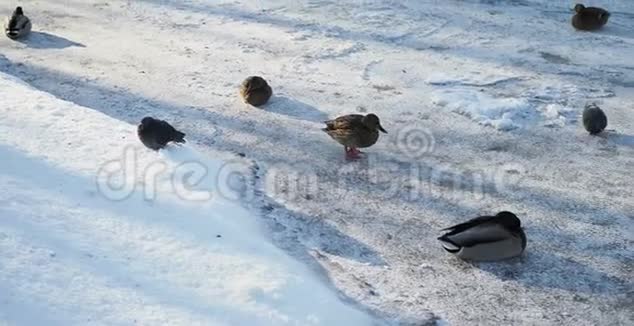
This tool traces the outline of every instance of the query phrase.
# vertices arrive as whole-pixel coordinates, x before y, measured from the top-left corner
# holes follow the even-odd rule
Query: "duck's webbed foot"
[[[346,155],[346,159],[349,160],[356,160],[361,158],[360,154],[362,154],[362,152],[355,148],[349,147],[345,147]]]

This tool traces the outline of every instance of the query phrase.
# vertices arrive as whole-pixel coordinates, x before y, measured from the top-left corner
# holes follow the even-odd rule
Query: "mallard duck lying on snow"
[[[21,7],[17,7],[11,16],[7,20],[5,27],[5,33],[9,38],[14,39],[22,38],[29,34],[32,26],[29,17],[25,16]]]
[[[510,212],[504,211],[494,216],[483,216],[475,218],[464,223],[453,226],[442,230],[449,232],[438,238],[441,242],[444,249],[462,259],[478,261],[491,261],[500,260],[517,256],[523,252],[526,246],[527,240],[519,219],[516,215]]]

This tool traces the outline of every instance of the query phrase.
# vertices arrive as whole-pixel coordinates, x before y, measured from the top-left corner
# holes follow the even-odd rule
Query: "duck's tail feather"
[[[606,22],[607,22],[610,16],[610,13],[608,12],[604,12],[606,13],[600,13],[599,16],[599,20]]]
[[[456,253],[462,248],[456,244],[445,235],[442,236],[437,238],[441,243],[444,249],[449,252],[452,253]]]
[[[187,135],[186,134],[179,131],[176,131],[175,133],[174,142],[180,143],[184,143],[187,141],[183,138]]]

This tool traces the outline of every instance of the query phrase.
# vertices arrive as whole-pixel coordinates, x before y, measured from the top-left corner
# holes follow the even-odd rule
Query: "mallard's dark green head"
[[[142,125],[147,125],[151,124],[157,120],[151,117],[144,117],[141,122]]]
[[[517,216],[515,214],[508,211],[502,211],[496,214],[496,216],[500,218],[499,222],[507,228],[512,230],[516,230],[521,228],[521,222]]]

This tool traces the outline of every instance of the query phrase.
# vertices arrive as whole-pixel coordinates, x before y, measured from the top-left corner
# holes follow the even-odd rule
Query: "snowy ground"
[[[106,324],[261,325],[366,325],[371,323],[371,317],[341,302],[334,291],[306,267],[285,254],[264,237],[252,213],[222,195],[231,195],[231,188],[214,182],[219,173],[241,173],[239,168],[224,165],[221,160],[204,158],[190,148],[172,146],[160,157],[142,148],[134,137],[135,127],[90,109],[66,102],[15,81],[12,77],[0,73],[0,95],[3,99],[0,154],[3,160],[0,181],[4,193],[0,213],[0,250],[3,254],[0,272],[1,320],[21,325],[82,324],[98,322]],[[183,174],[199,172],[210,173],[192,188]]]
[[[0,151],[3,158],[0,176],[4,188],[0,224],[0,320],[23,324],[75,322],[173,324],[252,321],[267,312],[270,323],[305,323],[305,301],[297,302],[297,311],[287,312],[283,303],[296,292],[314,308],[315,322],[332,315],[364,324],[363,310],[388,322],[420,325],[442,319],[452,325],[515,324],[625,325],[634,323],[634,103],[634,4],[627,1],[591,1],[613,11],[608,27],[597,33],[574,32],[569,23],[573,1],[440,1],[89,1],[21,1],[34,23],[34,34],[23,43],[0,39],[0,65],[3,105],[0,109]],[[196,203],[175,197],[172,189],[157,190],[168,197],[147,202],[139,193],[123,201],[110,202],[96,186],[99,168],[137,144],[133,127],[145,114],[166,119],[188,134],[190,146],[159,155],[137,148],[141,168],[159,159],[166,162],[204,161],[216,167],[226,161],[246,180],[240,201],[222,200],[234,210],[244,203],[259,216],[230,219],[212,213],[217,202]],[[463,263],[444,253],[435,239],[439,229],[468,218],[504,209],[515,211],[522,220],[530,243],[524,256],[508,262],[480,264]],[[345,163],[342,149],[319,130],[321,119],[354,112],[376,112],[388,131],[361,162]],[[237,86],[244,77],[258,73],[270,81],[276,95],[263,110],[248,108],[237,99]],[[598,137],[588,136],[580,126],[579,114],[587,102],[597,102],[609,116],[609,131]],[[324,314],[312,296],[321,297],[343,313]],[[270,241],[303,264],[295,263],[266,243]],[[257,293],[230,282],[242,278]],[[306,286],[294,284],[294,274],[306,277]],[[333,299],[336,292],[358,310]],[[2,2],[0,10],[8,13],[15,3]],[[7,75],[19,78],[42,93],[25,86]]]

